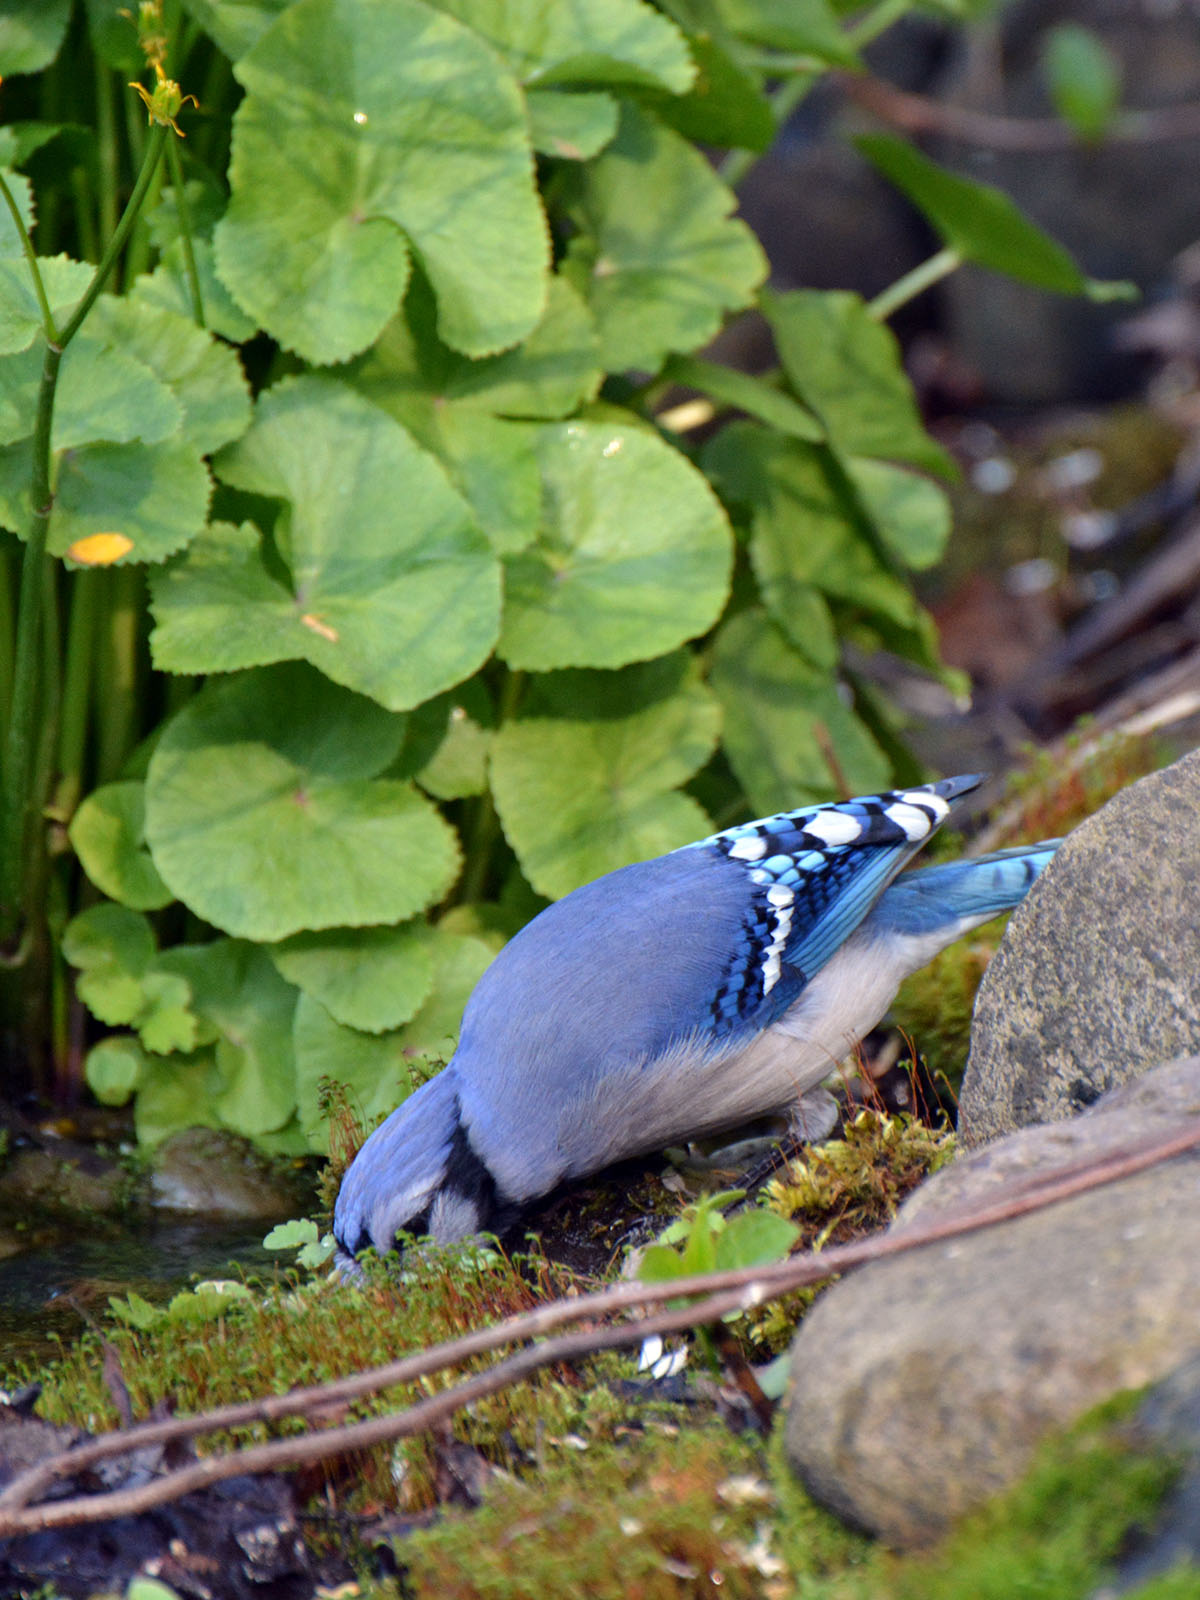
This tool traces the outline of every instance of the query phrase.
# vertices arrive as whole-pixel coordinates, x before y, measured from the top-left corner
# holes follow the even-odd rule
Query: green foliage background
[[[885,707],[846,667],[845,647],[885,648],[937,671],[935,640],[908,574],[937,560],[947,535],[949,458],[924,430],[885,317],[905,289],[868,305],[851,292],[766,292],[767,261],[707,150],[763,151],[780,113],[910,7],[811,0],[417,0],[175,0],[130,18],[117,0],[11,2],[0,9],[0,67],[9,97],[0,150],[11,208],[0,210],[0,524],[0,705],[6,709],[25,646],[16,622],[39,451],[35,422],[49,315],[71,318],[149,145],[141,105],[122,84],[154,51],[199,106],[183,106],[114,280],[63,355],[46,458],[53,497],[39,651],[35,834],[4,922],[24,990],[9,1015],[45,1017],[60,1076],[73,1050],[62,950],[95,1017],[115,1030],[87,1055],[86,1079],[102,1101],[135,1100],[138,1137],[151,1144],[188,1122],[228,1126],[282,1152],[324,1149],[321,1079],[340,1078],[369,1118],[389,1109],[452,1044],[464,999],[499,945],[545,902],[606,871],[682,844],[732,820],[917,777]],[[932,277],[969,258],[1070,294],[1089,288],[1072,262],[993,190],[952,177],[897,140],[875,135],[861,151],[920,205],[943,240]],[[775,334],[779,371],[758,380],[698,357],[729,315],[758,304]],[[673,385],[710,398],[719,421],[698,449],[654,414]],[[40,303],[14,211],[31,231],[47,305]],[[20,804],[9,773],[8,838]],[[88,880],[74,878],[61,827]],[[28,1005],[40,970],[47,1006]]]

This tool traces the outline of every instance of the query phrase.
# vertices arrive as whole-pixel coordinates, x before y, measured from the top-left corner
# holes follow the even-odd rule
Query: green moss
[[[780,1553],[794,1576],[793,1600],[886,1600],[881,1576],[887,1556],[880,1546],[866,1536],[850,1528],[814,1502],[797,1480],[786,1461],[784,1441],[784,1412],[779,1411],[768,1453],[777,1506],[777,1535]]]
[[[1197,1600],[1200,1595],[1200,1567],[1189,1562],[1175,1568],[1126,1593],[1125,1600]]]
[[[1127,1394],[1091,1413],[1066,1433],[1043,1444],[1030,1471],[1018,1484],[963,1521],[931,1554],[893,1561],[887,1591],[892,1600],[1087,1600],[1135,1532],[1152,1526],[1163,1497],[1178,1473],[1169,1457],[1135,1451],[1122,1435],[1121,1421],[1139,1397]]]
[[[102,1334],[118,1360],[136,1417],[143,1417],[167,1395],[183,1414],[344,1376],[493,1323],[569,1291],[576,1283],[571,1274],[535,1257],[520,1271],[499,1254],[480,1262],[454,1250],[416,1254],[407,1262],[403,1282],[380,1267],[359,1290],[319,1280],[298,1289],[283,1279],[266,1291],[227,1302],[216,1315],[156,1319],[148,1328],[107,1321]],[[576,1426],[600,1377],[621,1370],[618,1357],[606,1357],[596,1363],[541,1371],[525,1383],[485,1398],[457,1417],[454,1433],[503,1467],[515,1469],[534,1457],[543,1432],[566,1433]],[[43,1385],[40,1415],[96,1431],[118,1425],[103,1373],[99,1333],[89,1333],[38,1377]],[[380,1448],[364,1456],[352,1500],[421,1509],[434,1503],[434,1449],[430,1440],[419,1438]],[[351,1408],[355,1418],[401,1408],[489,1363],[485,1359],[410,1388],[394,1388]],[[298,1423],[287,1421],[238,1433],[240,1443],[302,1431]],[[331,1467],[330,1497],[339,1500],[343,1476]],[[214,1436],[206,1447],[228,1446],[229,1437]],[[33,1376],[18,1369],[11,1382]]]
[[[794,1591],[773,1539],[774,1492],[765,1473],[762,1446],[713,1422],[632,1432],[613,1446],[581,1449],[564,1440],[546,1441],[545,1464],[534,1485],[513,1481],[496,1483],[480,1510],[450,1514],[396,1546],[416,1600],[672,1600],[717,1593],[730,1600],[788,1600]]]
[[[891,1222],[903,1198],[927,1175],[949,1161],[954,1149],[954,1135],[948,1128],[934,1129],[906,1114],[891,1115],[865,1106],[847,1123],[842,1136],[811,1147],[788,1162],[781,1175],[764,1185],[763,1202],[779,1215],[807,1226],[823,1240],[860,1234]]]

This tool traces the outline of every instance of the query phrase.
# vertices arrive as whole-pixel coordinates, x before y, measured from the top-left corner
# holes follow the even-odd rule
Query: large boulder
[[[960,1098],[959,1134],[969,1146],[1024,1126],[1071,1117],[1109,1089],[1136,1077],[1155,1063],[1200,1051],[1200,752],[1194,752],[1169,767],[1132,785],[1073,832],[1015,915],[981,986],[973,1019],[971,1050]]]
[[[1058,1204],[863,1268],[826,1291],[802,1324],[793,1348],[785,1441],[790,1462],[812,1494],[846,1519],[900,1546],[935,1539],[954,1519],[1021,1476],[1041,1438],[1117,1392],[1157,1380],[1200,1351],[1200,1149]],[[1158,1068],[1071,1121],[1022,1131],[960,1160],[932,1177],[902,1209],[894,1228],[904,1229],[1027,1189],[1031,1180],[1065,1164],[1111,1156],[1200,1118],[1200,1056]]]

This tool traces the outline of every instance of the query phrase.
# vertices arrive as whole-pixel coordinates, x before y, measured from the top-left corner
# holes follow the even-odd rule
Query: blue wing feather
[[[717,1037],[747,1026],[760,1028],[783,1013],[868,913],[886,887],[947,816],[954,801],[977,786],[980,779],[972,774],[904,791],[888,792],[832,805],[810,806],[725,830],[684,849],[707,851],[738,863],[746,873],[747,902],[739,937],[732,941],[726,972],[711,1002],[711,1024]]]

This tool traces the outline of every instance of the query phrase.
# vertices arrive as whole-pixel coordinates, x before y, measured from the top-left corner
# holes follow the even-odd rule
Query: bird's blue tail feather
[[[1053,857],[1061,841],[1056,839],[1029,846],[1017,846],[974,859],[952,861],[905,873],[888,887],[872,914],[872,920],[903,933],[922,933],[957,920],[978,922],[1016,907]]]

